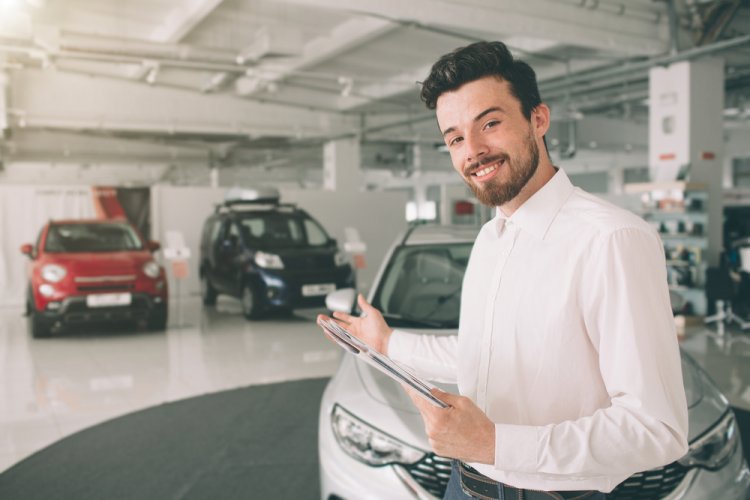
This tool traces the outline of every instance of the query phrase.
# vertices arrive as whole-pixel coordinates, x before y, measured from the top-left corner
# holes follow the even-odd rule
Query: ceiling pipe
[[[569,88],[576,84],[585,84],[593,80],[631,75],[634,79],[638,78],[635,74],[639,72],[645,72],[656,66],[665,66],[673,63],[697,58],[728,50],[750,45],[750,34],[737,37],[708,45],[685,50],[678,53],[655,57],[635,62],[620,62],[614,65],[586,70],[570,75],[552,78],[539,82],[540,90],[546,90],[551,91],[560,88]]]
[[[629,4],[624,1],[619,1],[611,3],[600,0],[572,0],[571,3],[581,8],[589,10],[597,10],[609,14],[622,17],[627,17],[657,24],[661,21],[662,15],[659,11],[634,7],[631,0]]]
[[[224,50],[180,44],[167,44],[131,39],[104,37],[66,33],[61,35],[58,44],[59,50],[65,52],[80,52],[88,54],[96,54],[131,57],[146,59],[158,59],[182,61],[190,61],[196,63],[204,62],[209,64],[234,65],[238,66],[236,52]]]

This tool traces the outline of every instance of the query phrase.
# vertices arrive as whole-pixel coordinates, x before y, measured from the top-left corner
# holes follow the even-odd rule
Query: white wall
[[[24,303],[27,285],[26,270],[28,258],[20,253],[20,246],[25,243],[34,243],[43,225],[51,219],[76,218],[95,218],[95,213],[91,188],[80,186],[44,186],[0,185],[0,252],[0,306],[17,306]]]

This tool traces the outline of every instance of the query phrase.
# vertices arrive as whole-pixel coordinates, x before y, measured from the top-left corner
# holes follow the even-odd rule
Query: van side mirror
[[[148,241],[147,245],[147,249],[152,253],[158,251],[161,247],[160,243],[157,241],[155,241],[151,240],[153,241]]]

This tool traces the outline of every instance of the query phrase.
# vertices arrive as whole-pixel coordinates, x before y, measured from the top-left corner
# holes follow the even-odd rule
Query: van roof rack
[[[234,187],[227,191],[224,198],[223,205],[229,207],[235,205],[260,204],[266,204],[279,205],[280,193],[276,188],[269,187],[253,188],[244,188]]]

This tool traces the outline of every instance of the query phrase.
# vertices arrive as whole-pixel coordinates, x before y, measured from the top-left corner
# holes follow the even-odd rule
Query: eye
[[[453,146],[457,144],[462,141],[463,141],[463,137],[459,136],[453,138],[451,138],[448,143],[448,146]]]
[[[501,122],[498,120],[491,120],[487,122],[484,127],[486,129],[491,128],[500,124]]]

